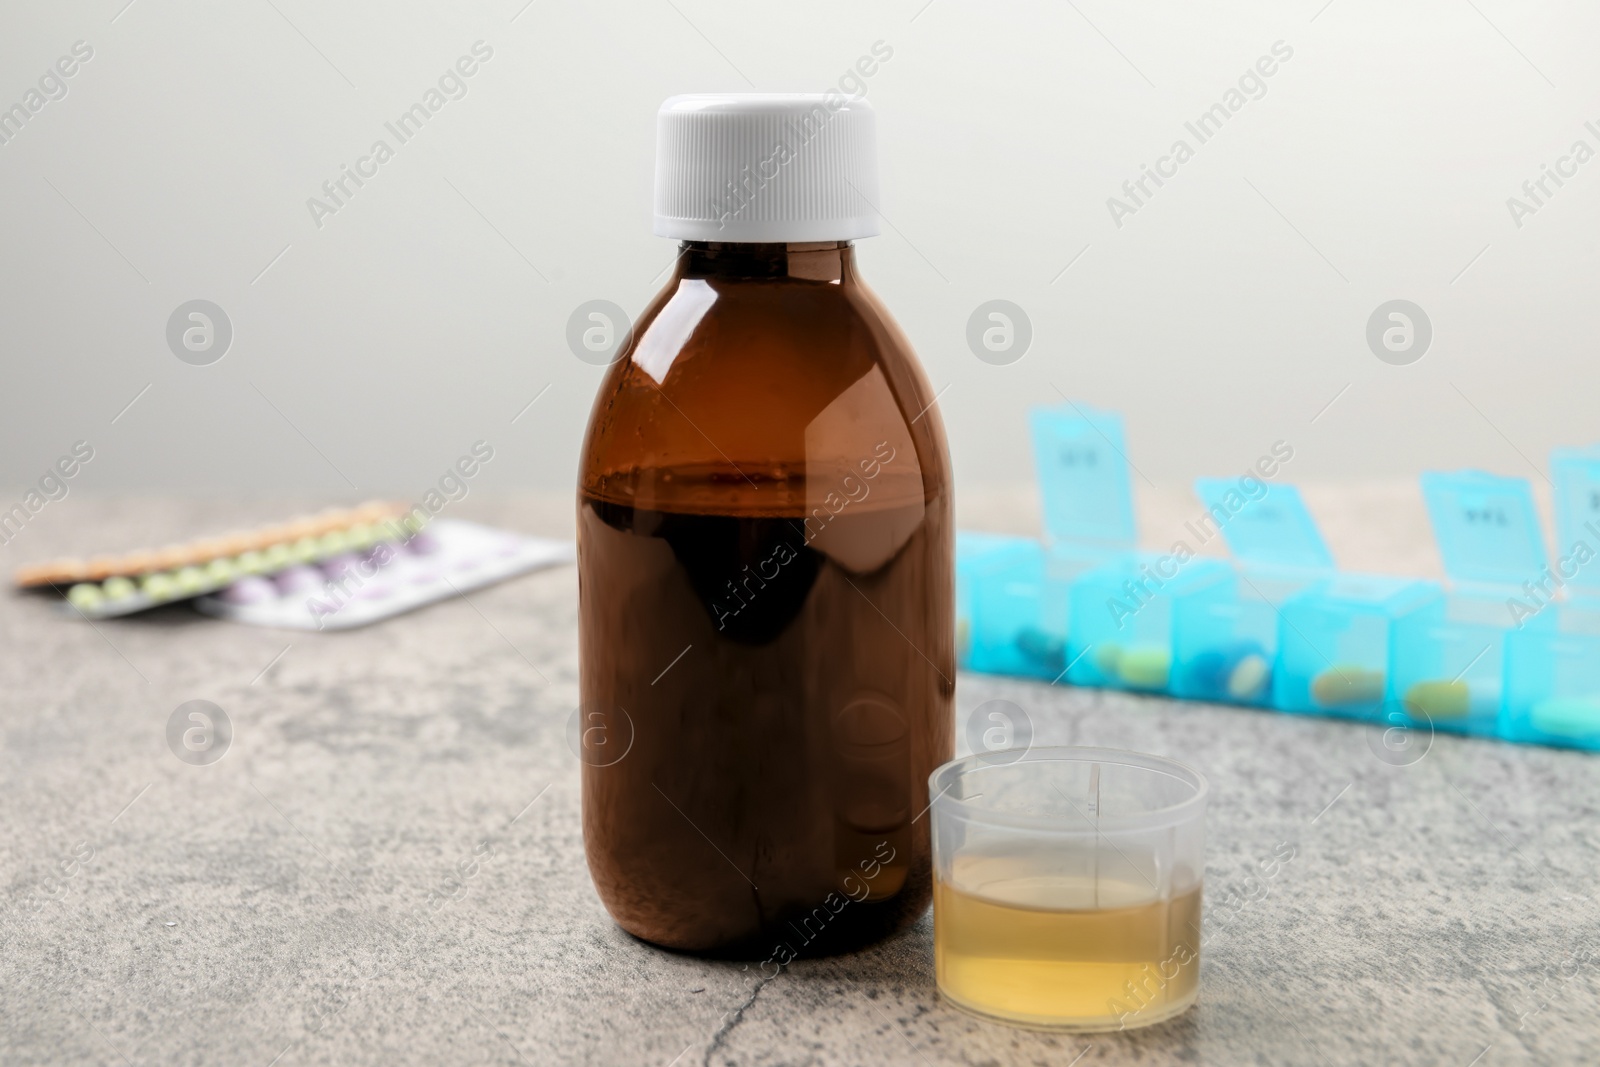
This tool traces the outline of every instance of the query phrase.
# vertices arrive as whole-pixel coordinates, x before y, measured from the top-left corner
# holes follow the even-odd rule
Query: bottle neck
[[[850,241],[791,243],[727,243],[703,241],[685,241],[681,243],[676,277],[682,279],[732,280],[776,280],[789,279],[818,282],[846,283],[854,279],[853,247]]]

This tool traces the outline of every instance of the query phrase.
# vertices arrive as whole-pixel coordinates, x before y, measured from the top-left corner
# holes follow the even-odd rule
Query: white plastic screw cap
[[[698,94],[669,97],[659,111],[655,183],[654,232],[660,236],[684,240],[767,243],[850,240],[879,233],[875,116],[867,102],[832,91],[824,94]]]

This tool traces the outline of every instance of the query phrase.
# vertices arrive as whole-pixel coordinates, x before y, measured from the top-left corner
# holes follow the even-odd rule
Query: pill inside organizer
[[[1253,702],[1262,699],[1269,690],[1272,675],[1270,658],[1262,645],[1254,641],[1238,641],[1208,650],[1196,656],[1187,668],[1189,691],[1202,698],[1225,699],[1237,702]]]
[[[1064,639],[1032,626],[1026,626],[1017,633],[1014,642],[1019,652],[1030,662],[1039,666],[1043,671],[1060,673],[1066,669],[1066,643]]]
[[[1339,664],[1321,672],[1313,678],[1310,688],[1313,701],[1322,708],[1342,708],[1379,702],[1383,699],[1386,677],[1383,671],[1350,664]]]
[[[1092,652],[1094,666],[1102,675],[1130,689],[1160,690],[1166,688],[1171,673],[1172,655],[1169,647],[1153,644],[1138,644],[1125,647],[1117,644],[1103,643]]]
[[[1406,711],[1414,717],[1438,721],[1448,721],[1466,718],[1473,710],[1473,695],[1467,683],[1459,680],[1435,680],[1415,683],[1407,689],[1402,702]],[[1487,704],[1490,714],[1498,704],[1497,691],[1492,700],[1480,701]]]
[[[1534,729],[1555,737],[1571,740],[1587,740],[1600,736],[1600,695],[1588,697],[1564,698],[1550,698],[1534,704],[1529,712],[1529,723]]]

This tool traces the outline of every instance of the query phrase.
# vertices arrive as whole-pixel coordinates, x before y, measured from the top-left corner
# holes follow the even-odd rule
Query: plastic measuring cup
[[[1111,749],[1042,747],[981,753],[945,764],[931,775],[936,969],[939,990],[958,1007],[985,1017],[1028,1027],[1077,1031],[1106,1031],[1151,1025],[1182,1013],[1198,996],[1207,783],[1197,771],[1170,759]]]

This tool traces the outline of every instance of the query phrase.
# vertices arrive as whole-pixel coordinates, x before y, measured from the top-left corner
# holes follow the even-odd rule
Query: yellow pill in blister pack
[[[175,594],[185,596],[197,594],[207,587],[207,577],[204,571],[196,566],[187,566],[178,570],[173,576]]]
[[[152,601],[157,602],[171,599],[177,592],[176,583],[172,575],[162,572],[146,575],[142,580],[140,587],[142,592]]]

